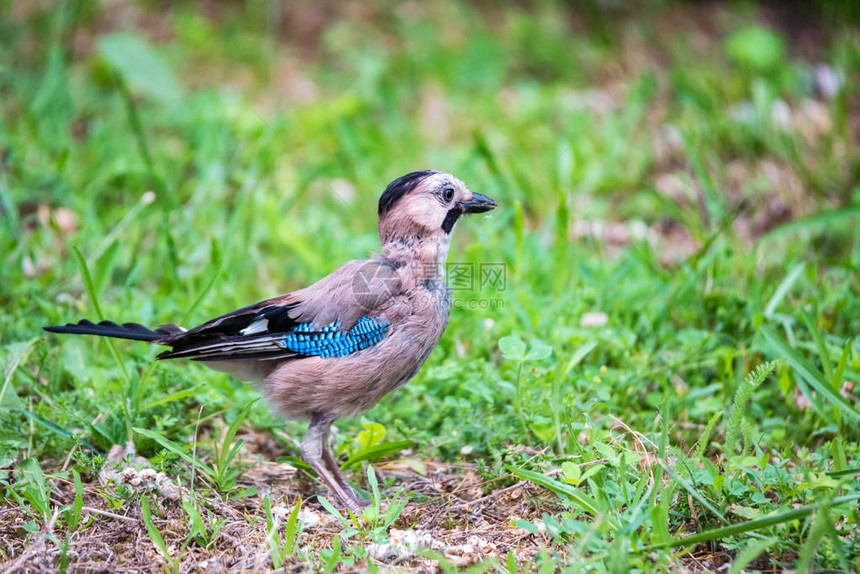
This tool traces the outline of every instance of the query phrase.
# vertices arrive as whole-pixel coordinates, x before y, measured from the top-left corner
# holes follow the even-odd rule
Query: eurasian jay
[[[426,170],[409,173],[391,182],[380,197],[378,208],[378,231],[383,253],[366,260],[351,260],[309,287],[234,311],[189,330],[168,324],[151,330],[137,323],[89,322],[44,328],[49,332],[83,334],[144,341],[171,347],[156,357],[160,359],[187,358],[243,379],[262,381],[262,389],[275,408],[288,416],[311,419],[301,445],[301,457],[314,469],[342,503],[357,513],[369,503],[354,493],[326,445],[330,427],[338,417],[359,414],[414,377],[440,339],[448,321],[452,296],[443,276],[453,228],[462,214],[487,212],[497,206],[491,198],[469,191],[463,182],[450,174]]]

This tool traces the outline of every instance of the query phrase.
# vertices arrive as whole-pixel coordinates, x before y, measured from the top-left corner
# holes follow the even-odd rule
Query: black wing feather
[[[77,334],[92,335],[151,342],[156,342],[168,335],[168,331],[164,328],[152,330],[138,323],[125,323],[121,325],[111,321],[102,321],[97,323],[84,319],[75,324],[69,323],[63,326],[52,326],[44,327],[44,331],[63,334]]]
[[[192,360],[213,361],[267,359],[280,359],[298,357],[296,353],[283,347],[282,340],[299,324],[289,316],[289,312],[296,304],[279,304],[277,298],[252,305],[214,319],[192,329],[164,339],[163,343],[172,346],[171,350],[158,355],[157,359],[187,358]],[[242,332],[252,325],[263,320],[267,321],[265,331],[246,335]]]

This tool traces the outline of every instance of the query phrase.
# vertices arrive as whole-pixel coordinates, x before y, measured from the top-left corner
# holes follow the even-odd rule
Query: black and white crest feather
[[[403,197],[415,189],[420,182],[427,178],[440,172],[433,170],[420,170],[411,172],[396,179],[387,186],[380,198],[378,206],[378,214],[380,216],[388,211]]]

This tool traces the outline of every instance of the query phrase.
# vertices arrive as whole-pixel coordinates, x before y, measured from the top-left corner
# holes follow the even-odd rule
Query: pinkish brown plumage
[[[137,324],[93,323],[85,321],[60,327],[46,327],[51,332],[87,334],[147,341],[171,347],[159,359],[188,358],[245,379],[259,380],[266,395],[276,409],[292,417],[310,417],[310,426],[301,446],[302,456],[345,505],[357,512],[368,503],[353,492],[326,446],[330,426],[338,417],[359,414],[413,378],[438,342],[447,324],[451,304],[450,293],[444,281],[444,268],[453,228],[460,215],[491,210],[496,206],[490,198],[470,192],[462,182],[449,174],[429,170],[409,173],[389,184],[379,201],[379,232],[383,253],[367,260],[350,261],[309,287],[229,313],[187,331],[170,324],[151,330]]]

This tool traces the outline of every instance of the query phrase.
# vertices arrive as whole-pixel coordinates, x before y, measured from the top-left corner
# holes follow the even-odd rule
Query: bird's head
[[[378,210],[379,218],[378,228],[382,245],[399,241],[408,243],[436,238],[447,241],[459,217],[465,214],[487,212],[497,207],[495,201],[483,195],[471,192],[462,181],[450,174],[431,170],[410,172],[391,182],[380,197]]]

